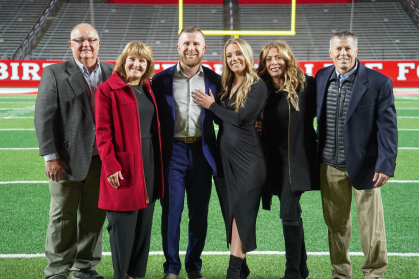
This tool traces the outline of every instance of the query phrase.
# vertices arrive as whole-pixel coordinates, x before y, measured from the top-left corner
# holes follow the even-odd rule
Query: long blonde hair
[[[269,94],[272,94],[273,92],[282,91],[288,92],[288,96],[287,98],[291,103],[295,110],[299,111],[299,100],[298,91],[304,89],[306,81],[304,73],[300,67],[299,69],[297,60],[294,56],[292,51],[285,41],[276,40],[276,41],[269,43],[263,47],[260,54],[260,58],[259,62],[258,73],[259,77],[265,82],[269,90]],[[277,48],[279,55],[285,62],[285,67],[283,76],[284,80],[284,84],[283,87],[276,91],[273,85],[272,80],[266,67],[266,61],[270,48]]]
[[[250,87],[260,79],[256,73],[253,65],[254,63],[253,57],[252,50],[248,43],[244,40],[239,38],[233,38],[235,39],[230,39],[225,43],[222,59],[223,66],[222,81],[222,89],[219,98],[221,100],[227,96],[229,87],[233,84],[235,76],[234,72],[230,69],[227,63],[226,51],[226,47],[234,43],[238,45],[242,52],[246,62],[245,75],[244,81],[237,90],[237,94],[236,101],[232,104],[236,106],[234,107],[237,112],[242,105],[243,107],[250,89]]]

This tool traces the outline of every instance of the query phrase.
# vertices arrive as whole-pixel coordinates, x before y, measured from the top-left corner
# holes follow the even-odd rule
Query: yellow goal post
[[[291,30],[286,31],[282,31],[268,30],[270,31],[262,30],[201,30],[204,35],[233,35],[236,39],[240,36],[246,35],[253,36],[295,36],[295,26],[296,4],[296,0],[292,0],[291,9]],[[179,0],[179,25],[178,34],[180,33],[183,27],[183,0]]]

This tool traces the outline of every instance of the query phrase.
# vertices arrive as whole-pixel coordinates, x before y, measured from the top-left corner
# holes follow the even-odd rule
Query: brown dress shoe
[[[167,273],[161,278],[164,279],[179,279],[179,276],[175,274],[171,273]]]
[[[202,274],[200,271],[196,270],[195,271],[191,271],[187,273],[187,275],[186,279],[206,279]]]

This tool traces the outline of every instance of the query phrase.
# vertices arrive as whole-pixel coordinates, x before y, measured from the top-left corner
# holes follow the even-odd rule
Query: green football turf
[[[47,263],[46,258],[12,259],[0,259],[0,278],[4,279],[17,278],[43,278],[43,269]],[[248,264],[251,271],[249,279],[275,279],[279,278],[283,275],[285,268],[285,257],[282,255],[255,255],[249,254],[247,257]],[[390,256],[388,268],[382,279],[414,279],[419,277],[419,262],[418,257],[398,257]],[[202,255],[203,264],[202,271],[206,278],[213,279],[225,279],[229,256],[227,255]],[[331,274],[332,270],[329,261],[329,256],[314,256],[308,255],[308,266],[310,270],[310,279],[320,279],[331,278]],[[162,267],[164,261],[164,257],[160,255],[150,255],[147,268],[146,279],[159,279],[163,276]],[[102,261],[97,269],[100,274],[104,275],[105,279],[113,279],[113,274],[111,256],[103,256]],[[362,266],[364,259],[362,256],[351,256],[351,260],[353,264],[353,279],[358,279],[363,278],[360,268],[354,268]],[[186,278],[186,274],[182,268],[179,278]],[[184,262],[184,256],[180,256],[182,262]]]
[[[50,197],[43,158],[38,155],[39,150],[0,150],[0,182],[11,181],[46,181],[42,183],[32,183],[0,184],[0,254],[32,254],[43,253],[44,249]],[[419,221],[419,205],[416,199],[419,195],[418,183],[406,183],[390,182],[381,189],[384,207],[388,253],[419,253],[418,231]],[[327,231],[322,214],[320,191],[304,193],[301,201],[308,252],[328,252]],[[279,217],[279,200],[274,197],[271,211],[260,210],[257,223],[258,251],[284,251],[282,229]],[[0,96],[0,108],[7,108],[0,111],[0,129],[33,129],[33,118],[2,118],[13,116],[33,116],[33,107],[36,96]],[[0,258],[0,278],[42,278],[44,268],[46,264],[45,257],[37,258]],[[229,252],[225,241],[225,230],[215,189],[213,189],[210,205],[208,234],[205,251]],[[284,255],[248,255],[249,263],[252,273],[251,278],[280,278],[284,270]],[[398,153],[397,166],[394,180],[419,180],[418,164],[419,160],[419,149],[400,149]],[[388,269],[383,278],[419,278],[419,256],[408,257],[390,256]],[[14,131],[0,130],[0,148],[36,148],[38,144],[34,131]],[[228,255],[203,255],[203,271],[208,278],[224,278],[228,263]],[[308,262],[311,273],[310,278],[330,278],[331,268],[328,256],[309,255]],[[396,96],[396,105],[398,116],[419,116],[419,99],[415,96]],[[154,217],[150,251],[161,251],[160,221],[161,209],[157,201]],[[399,131],[399,147],[419,147],[419,131]],[[161,278],[164,258],[159,255],[151,255],[146,278]],[[354,199],[352,206],[353,234],[350,248],[350,252],[361,252],[358,223]],[[182,216],[180,250],[185,252],[187,243],[187,208],[185,202],[185,209]],[[419,118],[398,118],[398,129],[419,129]],[[108,279],[112,278],[111,256],[105,256],[97,269]],[[354,278],[363,278],[360,269],[364,260],[363,256],[352,256]],[[104,228],[103,251],[110,252],[109,238],[105,224]],[[183,269],[180,277],[186,278]]]

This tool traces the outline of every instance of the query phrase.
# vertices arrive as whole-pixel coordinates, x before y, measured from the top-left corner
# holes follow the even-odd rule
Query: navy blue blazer
[[[374,70],[367,68],[358,61],[359,68],[349,103],[343,129],[344,143],[344,150],[347,170],[350,181],[354,188],[359,190],[366,189],[372,189],[375,182],[372,181],[375,172],[385,173],[393,178],[397,154],[398,137],[397,126],[397,117],[394,104],[393,87],[391,79]],[[321,159],[321,147],[325,145],[321,140],[320,136],[325,128],[322,124],[325,116],[325,108],[323,107],[325,103],[328,80],[335,69],[334,65],[320,70],[316,75],[317,91],[317,137],[319,141],[318,154]]]
[[[155,75],[152,79],[152,87],[157,103],[160,121],[162,147],[163,165],[163,170],[166,174],[172,155],[174,139],[175,119],[175,111],[173,85],[173,77],[177,64]],[[214,115],[209,109],[203,109],[202,118],[202,147],[205,157],[212,168],[214,175],[217,175],[216,158],[217,154],[216,149],[216,140],[213,123]],[[210,89],[215,98],[220,88],[220,76],[207,67],[203,66],[203,68],[205,79],[205,91],[209,96],[209,89]]]

